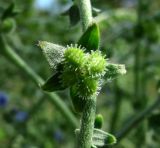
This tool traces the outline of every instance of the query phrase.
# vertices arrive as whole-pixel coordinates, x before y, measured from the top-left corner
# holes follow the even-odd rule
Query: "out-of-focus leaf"
[[[99,48],[100,38],[99,28],[97,24],[95,23],[94,23],[89,27],[88,28],[81,37],[79,41],[78,40],[78,45],[82,45],[80,46],[85,47],[87,52],[90,52],[91,50],[95,50],[94,51],[98,49]]]
[[[77,5],[72,5],[74,6],[71,6],[68,13],[69,13],[69,17],[71,26],[72,26],[76,25],[79,21],[80,19],[80,15],[79,10]]]
[[[155,131],[159,128],[160,131],[160,111],[159,113],[155,113],[151,115],[148,119],[150,128],[156,129],[155,130]]]
[[[158,23],[160,23],[160,11],[159,11],[153,15],[153,20],[154,20]]]
[[[10,4],[5,10],[2,15],[2,20],[6,19],[7,18],[16,16],[19,12],[14,10],[15,6],[15,4],[13,2],[11,3]]]
[[[6,134],[3,128],[0,128],[0,140],[2,140],[6,138]]]
[[[159,77],[155,78],[157,79],[157,83],[156,86],[158,90],[159,94],[160,92],[160,78]]]
[[[56,69],[59,63],[61,63],[61,62],[63,59],[65,47],[59,45],[44,41],[39,41],[38,46],[40,46],[43,51],[44,54],[46,58],[49,63],[49,65],[52,67],[50,68]]]
[[[5,33],[9,33],[14,32],[16,28],[16,24],[14,19],[10,18],[8,18],[3,21],[1,26],[0,27],[1,27],[0,30],[1,31]]]
[[[0,17],[2,17],[4,10],[4,8],[0,6]]]

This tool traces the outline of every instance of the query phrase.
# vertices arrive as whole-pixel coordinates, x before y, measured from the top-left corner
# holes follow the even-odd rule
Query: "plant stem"
[[[82,116],[81,126],[79,138],[78,144],[78,148],[91,148],[92,142],[92,138],[94,126],[95,115],[96,109],[96,96],[91,96],[93,97],[87,98],[85,107],[84,108]]]
[[[82,112],[81,124],[80,133],[78,141],[78,148],[91,148],[92,142],[92,138],[94,126],[95,115],[96,109],[96,97],[94,94],[93,96],[86,98],[86,103],[84,107],[83,114]],[[78,4],[80,13],[80,16],[82,24],[83,31],[87,30],[88,26],[92,23],[92,13],[91,4],[90,0],[78,0]]]
[[[27,74],[30,79],[32,79],[32,81],[37,85],[41,84],[40,85],[44,83],[44,80],[29,67],[22,58],[15,53],[9,45],[8,46],[3,36],[1,34],[0,37],[1,52],[9,61],[13,63],[26,74]],[[74,128],[77,127],[78,123],[76,118],[75,117],[67,107],[65,104],[56,93],[46,93],[47,97],[48,95],[47,99],[54,104],[57,108],[67,120]]]
[[[92,142],[92,138],[94,126],[95,115],[96,107],[96,96],[93,96],[89,98],[86,98],[86,103],[82,114],[82,118],[80,132],[78,143],[78,148],[91,148]],[[78,0],[80,15],[81,18],[83,31],[85,31],[91,23],[92,21],[92,15],[91,4],[90,0]]]
[[[135,129],[136,126],[140,124],[140,122],[141,122],[148,116],[157,108],[160,107],[160,95],[159,93],[157,100],[150,106],[143,111],[141,113],[137,114],[136,115],[130,122],[126,124],[122,130],[116,134],[116,136],[118,140],[119,141],[127,135],[131,130]]]
[[[91,23],[92,21],[92,13],[91,4],[90,0],[78,0],[79,9],[80,13],[81,20],[82,22],[83,31],[85,31]]]

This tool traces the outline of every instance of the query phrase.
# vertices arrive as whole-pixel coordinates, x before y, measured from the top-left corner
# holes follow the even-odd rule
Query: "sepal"
[[[117,77],[117,76],[126,74],[126,70],[125,65],[121,64],[117,64],[107,63],[106,68],[106,72],[104,76],[104,80],[106,81],[111,80]]]
[[[94,128],[94,130],[92,140],[92,144],[96,146],[100,147],[108,145],[112,145],[116,143],[116,141],[117,141],[115,136],[109,133],[105,132],[102,130]]]
[[[61,72],[57,72],[57,73],[53,75],[49,78],[48,77],[47,81],[40,87],[45,91],[51,92],[59,90],[63,90],[67,87],[64,87],[61,83],[61,77],[60,79]]]
[[[102,130],[94,128],[93,132],[92,141],[92,147],[95,147],[93,148],[97,147],[110,146],[116,143],[117,141],[115,136],[109,133],[105,132]],[[77,138],[78,138],[80,133],[80,129],[76,129],[75,132]]]
[[[94,51],[98,49],[99,48],[100,38],[99,28],[97,24],[95,23],[94,23],[89,27],[88,28],[81,37],[79,41],[78,40],[78,45],[79,45],[86,48],[86,51],[89,52],[92,50],[94,50]]]
[[[43,51],[44,54],[46,58],[49,63],[49,65],[52,67],[50,68],[56,69],[59,63],[60,64],[63,60],[64,52],[66,48],[57,44],[54,44],[49,42],[43,41],[39,41],[38,46],[40,46],[40,47]]]

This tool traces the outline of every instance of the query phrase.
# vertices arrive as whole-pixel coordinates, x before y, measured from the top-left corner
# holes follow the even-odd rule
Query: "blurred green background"
[[[118,134],[123,128],[127,126],[128,122],[156,100],[158,93],[160,74],[160,0],[92,0],[93,14],[100,27],[101,39],[101,51],[106,54],[108,59],[112,62],[126,65],[127,74],[109,82],[103,87],[101,92],[98,97],[97,106],[97,113],[101,113],[104,118],[104,122],[103,129],[114,134]],[[54,105],[49,102],[44,92],[37,87],[26,73],[20,69],[2,53],[2,47],[0,44],[0,148],[70,148],[74,147],[75,141],[74,129]],[[41,51],[37,46],[37,40],[43,40],[63,45],[67,45],[77,42],[82,33],[82,29],[77,12],[70,9],[74,2],[70,0],[0,0],[0,34],[5,34],[8,43],[19,56],[35,71],[43,78],[46,79],[53,73],[49,66]],[[130,132],[122,138],[120,142],[114,147],[121,148],[160,148],[160,107],[158,107],[139,124],[134,126]],[[79,121],[79,116],[74,111],[69,96],[68,90],[57,92],[63,101],[70,109]],[[14,2],[14,10],[16,14],[3,19],[5,10]]]

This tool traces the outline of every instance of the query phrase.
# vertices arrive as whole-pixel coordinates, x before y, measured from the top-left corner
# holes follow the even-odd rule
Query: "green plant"
[[[100,40],[99,29],[98,25],[94,22],[92,22],[92,15],[91,11],[90,0],[79,0],[79,10],[81,15],[81,19],[84,32],[77,44],[69,45],[65,47],[55,44],[44,41],[40,41],[38,45],[42,48],[43,52],[47,59],[51,67],[55,71],[53,75],[40,87],[46,91],[50,91],[62,90],[66,88],[70,88],[70,94],[72,102],[76,112],[81,114],[81,128],[76,130],[77,138],[77,147],[82,148],[86,148],[102,146],[109,145],[116,143],[116,139],[114,136],[99,129],[94,128],[95,117],[96,111],[96,106],[97,96],[100,91],[102,86],[110,79],[114,78],[119,74],[125,74],[126,72],[124,65],[110,64],[100,50],[100,46],[99,44]]]
[[[2,94],[1,102],[0,125],[0,146],[3,147],[62,147],[73,147],[74,140],[73,127],[75,130],[77,147],[110,147],[117,141],[116,147],[159,147],[159,115],[160,98],[158,93],[158,99],[154,100],[156,89],[156,81],[158,80],[157,88],[159,88],[159,31],[160,14],[158,9],[153,11],[153,4],[158,6],[159,2],[153,2],[150,0],[138,0],[137,5],[133,5],[132,9],[128,9],[122,4],[122,0],[115,2],[107,1],[107,6],[105,0],[99,1],[92,1],[92,4],[98,8],[92,7],[89,0],[73,0],[69,9],[63,14],[68,15],[70,22],[70,26],[68,26],[68,21],[65,16],[61,16],[50,13],[50,10],[45,11],[33,7],[33,0],[31,0],[25,3],[20,0],[12,2],[2,0],[0,3],[0,57],[0,71],[1,75],[0,80],[0,90],[10,96],[7,105]],[[52,70],[52,76],[45,81],[41,78],[46,78],[49,74],[49,70],[41,53],[32,41],[41,40],[38,45],[42,48]],[[114,64],[109,62],[110,60],[126,64],[128,71],[127,76],[114,80],[112,84],[108,82],[126,71],[124,65]],[[63,46],[47,42],[42,40],[52,40],[69,45]],[[64,7],[65,0],[61,0],[56,2]],[[81,21],[83,33],[79,38],[81,27],[78,21]],[[16,105],[20,110],[20,115],[13,106]],[[104,129],[112,134],[106,133],[101,129]],[[76,113],[72,113],[71,105]],[[43,93],[42,89],[49,92]],[[52,92],[60,90],[64,92]],[[16,9],[22,10],[19,13]],[[103,115],[98,114],[100,111]],[[71,27],[69,31],[67,27]],[[70,92],[70,97],[67,93]],[[76,119],[79,118],[80,122]]]

